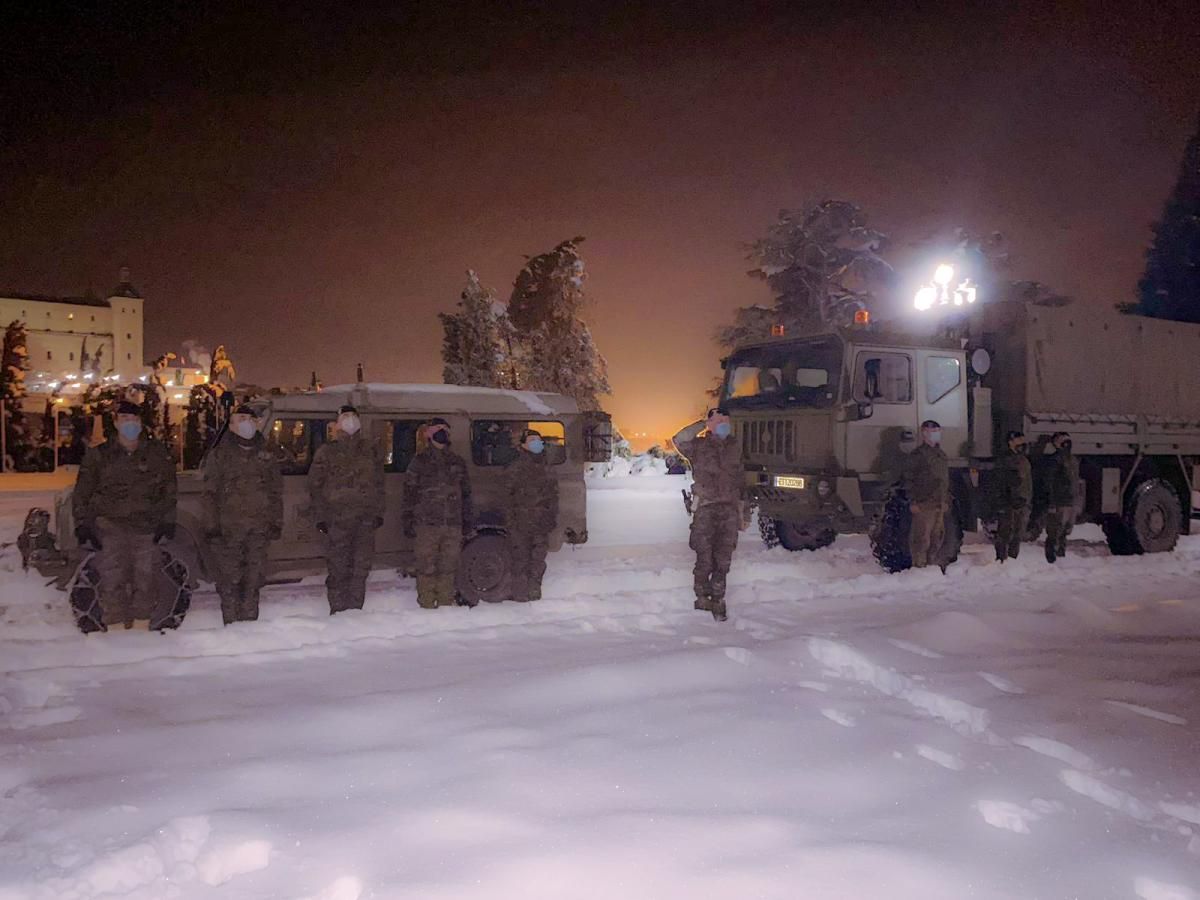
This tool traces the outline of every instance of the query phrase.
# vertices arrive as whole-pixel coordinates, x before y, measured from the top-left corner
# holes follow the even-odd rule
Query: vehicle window
[[[307,419],[276,419],[267,434],[267,446],[279,457],[282,475],[301,475],[307,473],[317,448],[325,442],[327,434],[333,423],[329,420]]]
[[[858,355],[854,379],[854,398],[859,401],[868,401],[874,403],[909,403],[913,400],[911,362],[908,355],[896,353],[863,352]]]
[[[477,420],[472,422],[472,460],[476,466],[504,466],[514,460],[518,454],[517,445],[526,427],[538,431],[543,437],[547,462],[551,465],[559,465],[566,460],[565,429],[561,422],[547,421]]]
[[[411,420],[376,420],[372,425],[372,432],[374,439],[378,444],[385,460],[385,471],[391,473],[402,473],[406,471],[417,451],[417,436],[419,428],[424,424],[425,419]]]
[[[961,365],[958,359],[950,357],[941,357],[931,356],[926,359],[925,388],[927,402],[931,404],[938,402],[956,388],[961,383]]]
[[[722,400],[736,408],[764,406],[790,406],[823,408],[832,405],[837,392],[837,383],[843,349],[835,339],[822,339],[752,348],[738,352],[728,362]]]

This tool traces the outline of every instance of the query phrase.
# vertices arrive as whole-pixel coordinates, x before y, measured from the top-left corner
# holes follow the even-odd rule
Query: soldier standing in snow
[[[1006,442],[1008,451],[1000,461],[996,473],[996,493],[997,529],[995,543],[996,559],[1002,563],[1008,558],[1016,559],[1027,527],[1032,497],[1032,484],[1031,465],[1027,455],[1027,445],[1025,435],[1019,431],[1009,431]]]
[[[906,465],[905,480],[911,514],[910,553],[913,568],[922,568],[934,561],[945,573],[946,565],[941,559],[941,550],[945,532],[944,517],[949,508],[949,471],[948,458],[940,446],[941,438],[941,425],[933,420],[927,420],[921,426],[922,444],[909,455]]]
[[[1073,456],[1071,436],[1065,432],[1058,432],[1051,438],[1055,451],[1046,469],[1046,493],[1047,497],[1045,555],[1048,562],[1053,564],[1056,559],[1065,555],[1066,541],[1074,523],[1075,503],[1079,473],[1078,460]]]
[[[315,455],[307,478],[317,530],[326,536],[327,577],[326,581],[330,614],[364,607],[366,583],[374,555],[375,531],[383,524],[384,502],[384,461],[379,449],[361,434],[361,422],[355,407],[347,405],[340,407],[337,423],[337,439],[321,446]]]
[[[743,479],[740,446],[731,438],[732,425],[724,410],[717,408],[709,411],[705,421],[688,426],[673,437],[674,446],[692,463],[694,483],[692,506],[693,514],[689,545],[696,553],[694,571],[695,609],[710,611],[716,621],[724,621],[727,616],[725,599],[727,577],[738,536]]]
[[[121,621],[130,629],[135,618],[151,618],[156,604],[155,582],[161,566],[158,542],[174,537],[176,505],[176,473],[173,458],[163,445],[143,435],[140,406],[128,401],[119,402],[116,415],[117,436],[89,450],[81,466],[72,498],[76,537],[80,545],[96,550],[96,568],[99,576],[104,625],[112,626]]]
[[[548,470],[544,456],[545,444],[540,432],[527,428],[523,433],[517,457],[505,470],[507,502],[506,507],[506,520],[512,553],[512,599],[520,602],[540,600],[548,550],[548,540],[557,523],[559,499],[557,478]]]
[[[206,457],[203,466],[203,509],[205,534],[216,551],[218,570],[217,586],[220,597],[224,624],[258,619],[259,592],[264,581],[268,544],[281,536],[282,508],[282,480],[279,461],[266,447],[252,408],[243,404],[235,409],[230,418],[228,431]]]
[[[455,580],[463,540],[471,530],[471,489],[466,461],[450,448],[450,429],[445,419],[435,418],[423,429],[428,446],[415,455],[408,469],[404,494],[404,532],[407,537],[415,539],[414,554],[417,570],[418,603],[428,609],[454,605],[456,597]]]

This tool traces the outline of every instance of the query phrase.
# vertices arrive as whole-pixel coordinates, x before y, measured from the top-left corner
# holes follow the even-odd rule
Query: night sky
[[[471,266],[505,298],[524,258],[580,233],[589,270],[590,321],[616,390],[606,403],[623,429],[665,435],[699,411],[718,368],[712,332],[739,304],[768,301],[766,286],[747,277],[741,244],[762,234],[778,209],[833,195],[863,204],[877,226],[903,240],[956,224],[1007,234],[1019,277],[1039,279],[1097,308],[1131,297],[1149,236],[1200,110],[1200,25],[1191,4],[902,4],[658,3],[635,13],[617,4],[541,3],[464,4],[444,1],[330,11],[313,4],[191,4],[178,12],[117,2],[100,13],[46,13],[35,4],[8,15],[0,114],[0,289],[77,295],[89,286],[106,293],[124,262],[147,301],[147,354],[176,349],[185,338],[229,345],[243,379],[267,385],[304,385],[314,367],[326,383],[351,380],[360,359],[372,381],[440,380],[438,311],[451,309]]]

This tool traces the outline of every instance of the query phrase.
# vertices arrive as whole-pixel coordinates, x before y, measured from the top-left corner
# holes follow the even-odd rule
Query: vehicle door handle
[[[902,430],[901,437],[902,442],[910,442],[915,440],[915,434],[913,430]]]

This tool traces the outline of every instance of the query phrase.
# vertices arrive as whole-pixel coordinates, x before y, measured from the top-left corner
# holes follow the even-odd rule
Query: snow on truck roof
[[[352,403],[365,411],[379,409],[392,409],[432,414],[454,412],[528,416],[547,416],[579,413],[574,400],[560,394],[439,384],[404,384],[367,383],[330,386],[317,393],[290,394],[270,398],[274,411],[335,411],[344,403]]]

